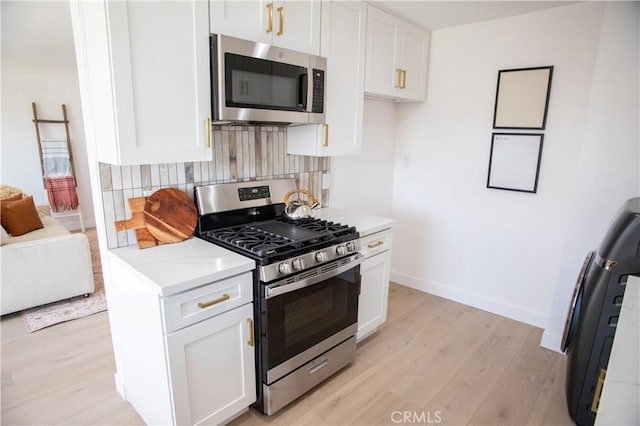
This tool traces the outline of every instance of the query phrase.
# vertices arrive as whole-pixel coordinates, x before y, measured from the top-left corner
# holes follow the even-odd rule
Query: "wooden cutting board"
[[[169,243],[182,241],[191,238],[195,229],[197,218],[197,213],[196,208],[192,200],[183,192],[174,188],[164,188],[157,191],[147,198],[144,208],[144,218],[146,227],[153,236],[161,243]]]
[[[124,231],[130,229],[135,230],[138,247],[142,249],[155,246],[159,244],[158,240],[152,235],[146,227],[144,215],[144,209],[146,202],[146,197],[135,197],[128,200],[131,213],[131,219],[119,221],[115,221],[115,227],[117,231]]]

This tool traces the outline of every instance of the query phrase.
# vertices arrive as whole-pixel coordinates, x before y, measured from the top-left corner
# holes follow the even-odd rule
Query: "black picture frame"
[[[553,72],[554,66],[499,70],[498,75],[494,112],[493,129],[502,129],[545,130]]]
[[[491,147],[487,180],[487,188],[533,193],[537,192],[538,183],[544,134],[524,133],[492,133]]]

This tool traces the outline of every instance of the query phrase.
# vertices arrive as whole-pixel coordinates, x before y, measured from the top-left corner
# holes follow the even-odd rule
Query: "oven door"
[[[356,254],[272,284],[264,286],[264,296],[261,300],[261,347],[263,366],[263,381],[268,384],[272,383],[312,359],[354,335],[357,330],[357,313],[361,279],[360,266],[365,256]]]

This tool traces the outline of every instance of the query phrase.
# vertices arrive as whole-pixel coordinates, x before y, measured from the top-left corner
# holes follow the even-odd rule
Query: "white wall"
[[[395,146],[394,142],[396,125],[396,106],[390,102],[366,99],[364,104],[363,119],[363,143],[361,155],[336,157],[331,158],[331,188],[329,204],[333,207],[356,210],[369,214],[385,217],[392,217],[393,161]]]
[[[2,46],[1,143],[0,182],[18,187],[33,196],[37,204],[48,204],[43,185],[31,103],[36,101],[39,117],[45,119],[62,119],[62,104],[66,104],[70,128],[70,133],[77,176],[78,190],[85,226],[94,226],[89,177],[78,82],[71,32],[71,25],[68,2],[26,2],[4,1],[0,4],[2,8]],[[65,137],[64,125],[42,124],[41,129],[43,137]],[[70,229],[79,229],[79,222],[76,217],[60,218],[62,223]]]
[[[565,312],[574,278],[566,282],[565,275],[576,275],[583,256],[601,236],[604,227],[623,200],[638,195],[638,69],[637,4],[587,2],[494,21],[434,31],[432,37],[427,103],[398,105],[393,205],[394,229],[392,280],[541,327],[556,327],[561,306]],[[496,84],[498,69],[555,65],[537,194],[486,189]],[[582,236],[579,242],[569,241],[576,233]],[[619,105],[611,105],[617,97]]]
[[[569,218],[564,235],[564,243],[548,323],[542,341],[543,346],[553,349],[559,349],[568,306],[579,268],[588,250],[596,249],[620,205],[629,198],[640,195],[640,161],[639,110],[640,78],[638,41],[640,37],[640,3],[617,5],[608,5],[605,11],[585,123],[584,139],[568,214]]]

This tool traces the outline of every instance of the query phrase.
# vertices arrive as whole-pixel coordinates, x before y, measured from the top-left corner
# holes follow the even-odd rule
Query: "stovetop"
[[[261,265],[265,265],[339,243],[357,239],[359,235],[354,227],[320,219],[311,218],[295,220],[284,217],[274,218],[275,219],[224,227],[200,232],[196,235],[205,240],[222,245],[235,251],[252,257]]]

